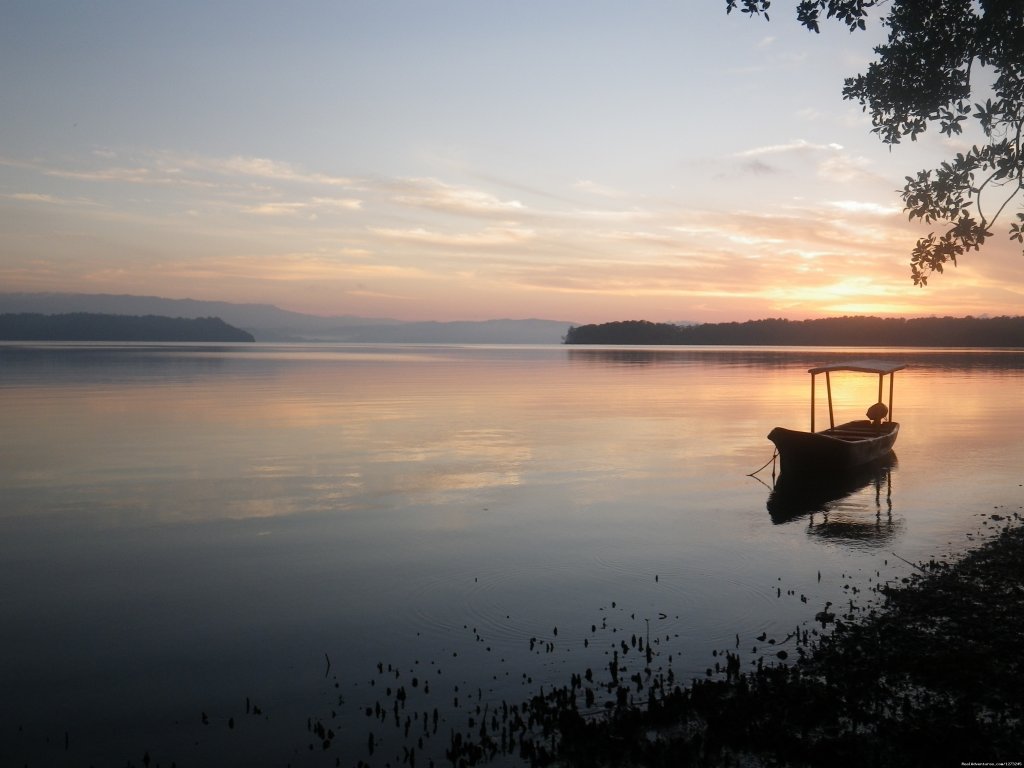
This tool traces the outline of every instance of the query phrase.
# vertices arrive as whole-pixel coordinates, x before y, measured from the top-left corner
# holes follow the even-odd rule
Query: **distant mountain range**
[[[61,293],[0,293],[0,313],[31,313],[48,314],[89,313],[138,316],[151,315],[187,319],[216,317],[253,335],[258,342],[326,341],[335,342],[558,344],[570,326],[570,322],[538,319],[441,322],[406,322],[393,319],[350,316],[325,317],[288,311],[269,304],[248,304],[128,295]]]

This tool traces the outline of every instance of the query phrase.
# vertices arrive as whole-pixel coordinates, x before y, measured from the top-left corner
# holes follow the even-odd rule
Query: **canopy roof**
[[[808,372],[814,375],[822,373],[841,371],[849,371],[885,375],[906,368],[905,364],[892,361],[868,359],[837,362],[809,369]]]

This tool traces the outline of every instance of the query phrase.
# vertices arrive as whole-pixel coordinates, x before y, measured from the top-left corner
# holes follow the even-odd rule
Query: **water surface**
[[[475,708],[519,700],[591,667],[597,674],[625,641],[624,665],[642,666],[631,641],[651,637],[658,667],[682,681],[705,674],[715,649],[741,649],[748,664],[766,651],[758,636],[784,637],[797,626],[813,626],[813,613],[913,570],[904,562],[957,554],[988,521],[1021,509],[1024,455],[1021,351],[856,350],[851,356],[896,357],[911,367],[896,375],[894,417],[902,424],[895,465],[813,512],[772,517],[767,510],[772,466],[748,478],[773,455],[765,435],[776,424],[806,429],[809,419],[809,368],[837,357],[820,349],[491,347],[272,345],[0,345],[0,651],[0,763],[121,765],[144,758],[182,765],[242,761],[257,765],[401,764],[402,748],[425,736],[419,755],[441,761],[450,729],[465,727]],[[833,378],[838,416],[859,417],[876,396],[876,378]],[[399,686],[408,696],[398,725],[371,712],[379,702],[390,712]],[[406,737],[404,720],[438,709],[439,737],[421,723]],[[328,722],[336,736],[326,752],[306,726]]]

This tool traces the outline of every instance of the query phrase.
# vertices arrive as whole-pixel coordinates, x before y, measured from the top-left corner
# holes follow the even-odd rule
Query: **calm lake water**
[[[305,765],[402,764],[403,749],[416,745],[419,765],[442,764],[452,728],[465,730],[476,709],[517,702],[589,668],[598,675],[625,641],[624,668],[643,666],[631,642],[651,638],[656,667],[686,682],[714,665],[713,650],[739,648],[747,665],[765,653],[761,633],[780,640],[826,606],[870,598],[872,586],[909,575],[912,561],[954,555],[980,540],[1024,503],[1024,351],[765,349],[262,345],[5,345],[0,356],[0,765],[142,765],[145,754],[162,765]],[[895,465],[812,513],[769,515],[771,465],[754,478],[747,476],[773,457],[766,433],[776,425],[808,428],[810,367],[845,356],[895,358],[911,366],[896,376],[893,415],[902,424]],[[834,375],[837,417],[859,418],[876,397],[876,377]],[[319,722],[335,733],[328,749],[308,729]],[[398,725],[392,715],[399,687],[405,694]]]

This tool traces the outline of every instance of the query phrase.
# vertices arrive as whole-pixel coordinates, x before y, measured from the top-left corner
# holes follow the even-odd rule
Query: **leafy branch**
[[[798,23],[817,33],[821,17],[838,20],[851,31],[864,30],[875,7],[888,6],[888,13],[877,20],[890,30],[886,43],[875,47],[876,58],[864,73],[844,80],[843,98],[858,102],[871,116],[872,132],[891,147],[907,137],[914,141],[933,124],[946,137],[960,136],[973,119],[987,140],[934,169],[908,176],[901,195],[910,221],[947,222],[946,231],[919,239],[911,255],[911,272],[915,285],[926,285],[928,277],[970,250],[978,250],[992,234],[993,226],[1024,189],[1024,154],[1021,141],[1024,128],[1024,4],[1017,0],[937,0],[927,3],[911,0],[799,0],[796,10]],[[726,0],[727,13],[738,8],[744,15],[769,17],[770,0]],[[979,74],[991,78],[992,97],[972,105],[971,98]],[[1009,238],[1024,245],[1024,213],[1008,226]],[[982,205],[982,193],[997,198],[987,214]]]

